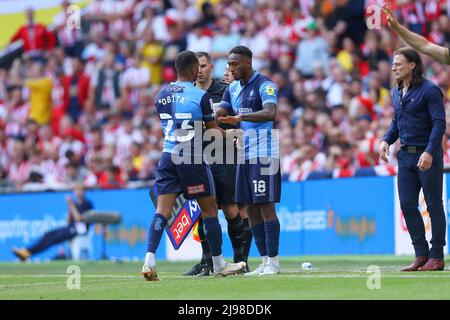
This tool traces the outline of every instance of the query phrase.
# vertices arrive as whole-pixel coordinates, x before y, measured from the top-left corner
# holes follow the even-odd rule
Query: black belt
[[[400,148],[402,149],[402,150],[408,153],[414,154],[423,152],[426,148],[425,147],[415,146],[404,146]]]

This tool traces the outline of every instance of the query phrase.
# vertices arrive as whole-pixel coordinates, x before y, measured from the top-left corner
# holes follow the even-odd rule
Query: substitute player
[[[202,145],[198,151],[195,144],[194,135],[202,134],[202,128],[199,132],[193,131],[204,123],[207,129],[214,129],[225,132],[218,128],[213,114],[209,95],[204,91],[195,87],[193,83],[197,77],[199,65],[198,60],[194,53],[190,51],[184,51],[177,54],[175,61],[175,67],[177,71],[177,81],[160,91],[155,98],[156,106],[164,133],[164,141],[163,152],[157,170],[156,186],[158,195],[156,211],[149,229],[147,251],[142,271],[143,276],[149,281],[158,280],[155,255],[164,231],[165,226],[170,215],[178,194],[183,193],[186,199],[196,199],[202,211],[207,240],[212,254],[214,274],[225,276],[242,272],[245,268],[245,262],[235,263],[227,263],[222,256],[222,239],[221,228],[217,217],[218,211],[215,196],[215,189],[210,167],[202,161],[203,155]],[[180,158],[188,155],[188,161],[179,162]]]
[[[236,163],[226,163],[224,160],[222,164],[212,163],[211,165],[216,191],[216,198],[218,206],[223,212],[226,218],[228,227],[228,234],[231,241],[234,254],[234,262],[243,261],[247,263],[249,248],[251,244],[251,233],[248,226],[248,218],[246,224],[241,217],[237,206],[235,202],[235,195]],[[220,103],[224,92],[228,85],[227,83],[212,79],[213,64],[208,53],[204,52],[197,52],[196,55],[199,61],[199,72],[195,84],[195,86],[207,92],[215,105]],[[212,262],[210,250],[204,233],[202,219],[199,219],[198,232],[202,247],[202,260],[183,275],[208,276],[212,270]],[[236,129],[234,125],[221,124],[220,127],[225,130],[228,129]],[[224,142],[224,150],[222,156],[224,156],[226,148],[226,139]]]
[[[280,226],[275,209],[275,203],[280,201],[281,185],[281,174],[279,168],[279,153],[278,142],[273,136],[273,122],[275,117],[277,104],[277,89],[270,79],[252,69],[252,51],[244,46],[237,46],[231,50],[228,59],[230,70],[235,80],[227,89],[216,112],[219,122],[231,124],[239,124],[244,132],[245,161],[238,161],[236,185],[236,202],[245,204],[253,236],[257,247],[263,261],[261,265],[253,271],[245,274],[247,276],[270,275],[279,274],[280,269],[278,255],[280,230]]]

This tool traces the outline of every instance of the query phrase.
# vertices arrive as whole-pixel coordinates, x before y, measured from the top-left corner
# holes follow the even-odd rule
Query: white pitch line
[[[260,279],[262,278],[275,280],[281,278],[306,278],[310,279],[319,278],[367,278],[369,275],[365,272],[360,274],[360,273],[353,272],[353,274],[324,274],[316,271],[308,271],[298,272],[290,271],[282,272],[279,276],[265,277],[252,277]],[[446,274],[427,274],[423,273],[417,274],[398,274],[400,275],[384,274],[381,271],[381,278],[441,278],[445,279],[446,278],[450,279],[450,273]],[[120,279],[123,281],[130,279],[141,279],[143,276],[119,275],[95,275],[89,274],[87,275],[81,274],[81,278],[99,279]],[[0,278],[66,278],[70,275],[63,275],[59,274],[55,275],[13,275],[9,276],[5,275],[0,275]],[[159,276],[164,279],[181,279],[199,281],[203,279],[208,279],[217,278],[213,276],[205,278],[189,277],[179,275],[165,275],[163,273]],[[242,277],[239,275],[228,277],[231,278]],[[42,283],[43,284],[49,284],[52,282]],[[93,282],[96,280],[91,280],[88,282]],[[224,277],[216,277],[220,279]],[[11,286],[15,284],[7,284]],[[100,281],[104,280],[97,280]]]
[[[55,275],[49,274],[44,275],[28,274],[24,274],[20,275],[9,275],[11,276],[5,275],[0,275],[0,278],[22,278],[26,277],[33,278],[57,278],[59,277],[66,278],[71,275],[69,274],[65,275],[61,274],[53,274]],[[138,278],[141,276],[115,275],[86,275],[81,273],[79,277],[94,278]]]
[[[29,283],[9,284],[0,284],[0,291],[5,290],[15,289],[15,287],[33,286],[37,286],[60,285],[64,285],[67,283],[65,282],[43,282],[39,283]],[[97,279],[99,280],[94,280],[82,281],[82,285],[84,283],[90,283],[105,282],[109,282],[111,281]],[[122,280],[117,280],[120,281],[124,281],[128,279],[120,279]],[[8,288],[5,287],[8,286]]]

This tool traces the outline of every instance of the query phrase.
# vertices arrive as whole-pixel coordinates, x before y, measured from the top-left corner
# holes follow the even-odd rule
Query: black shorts
[[[236,204],[235,197],[236,175],[237,168],[237,164],[212,164],[211,167],[213,175],[216,191],[217,204],[220,206],[225,205]]]

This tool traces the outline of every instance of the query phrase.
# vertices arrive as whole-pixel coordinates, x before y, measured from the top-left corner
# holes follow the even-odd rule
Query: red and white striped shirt
[[[5,126],[5,134],[10,137],[26,136],[26,123],[29,117],[29,103],[23,103],[19,105],[12,106],[8,113],[8,120]]]
[[[15,163],[10,164],[10,165],[8,169],[8,179],[14,183],[19,183],[23,182],[27,180],[30,172],[30,167],[28,162],[27,161],[23,161],[19,164]]]

